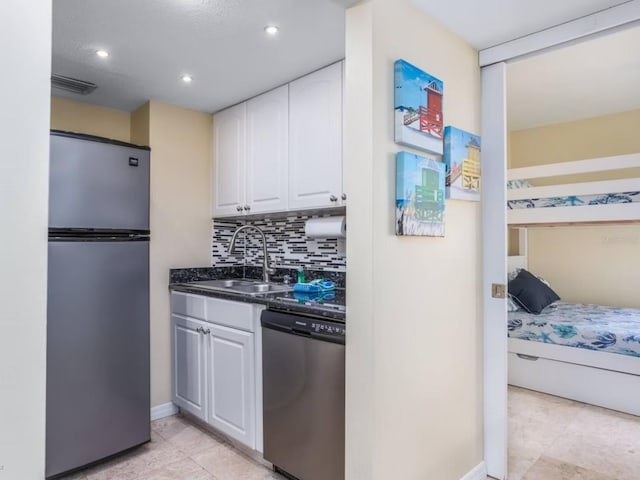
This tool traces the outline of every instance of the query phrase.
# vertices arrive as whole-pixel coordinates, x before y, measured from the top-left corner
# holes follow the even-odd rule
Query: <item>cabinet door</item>
[[[252,449],[255,449],[255,403],[256,399],[255,386],[254,353],[254,334],[211,324],[208,339],[209,344],[208,369],[210,373],[209,406],[208,423]]]
[[[342,192],[342,63],[337,63],[290,83],[290,107],[289,130],[290,147],[289,154],[289,208],[293,209],[339,205]]]
[[[287,209],[288,177],[288,86],[286,85],[247,101],[247,174],[246,197],[250,213],[284,211]]]
[[[222,216],[237,215],[243,212],[243,208],[246,204],[245,197],[246,132],[246,102],[215,114],[213,124],[213,201],[212,216]]]
[[[172,390],[174,403],[186,411],[201,419],[206,420],[207,395],[206,348],[206,336],[200,331],[208,324],[173,314],[172,319],[172,359],[173,380]]]

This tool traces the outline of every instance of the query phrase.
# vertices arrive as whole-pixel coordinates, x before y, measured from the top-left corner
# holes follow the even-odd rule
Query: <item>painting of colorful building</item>
[[[443,238],[445,231],[445,167],[443,163],[435,160],[429,159],[407,152],[399,152],[396,156],[396,235],[438,236]]]
[[[418,68],[403,60],[396,60],[395,65],[395,94],[394,98],[395,108],[395,139],[397,143],[441,155],[443,151],[443,82]]]
[[[475,201],[480,201],[481,195],[481,161],[480,157],[481,145],[481,140],[479,136],[448,125],[444,130],[444,160],[446,167],[446,198]]]

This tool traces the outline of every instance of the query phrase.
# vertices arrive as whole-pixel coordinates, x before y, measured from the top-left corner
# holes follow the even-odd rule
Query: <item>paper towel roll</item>
[[[309,219],[305,224],[305,233],[308,238],[346,238],[346,224],[344,216],[334,216],[332,217],[326,217]]]

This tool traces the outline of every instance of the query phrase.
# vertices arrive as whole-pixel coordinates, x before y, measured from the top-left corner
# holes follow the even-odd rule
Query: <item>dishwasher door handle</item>
[[[311,336],[311,332],[307,330],[304,330],[294,327],[291,329],[291,333],[292,333],[308,337]]]

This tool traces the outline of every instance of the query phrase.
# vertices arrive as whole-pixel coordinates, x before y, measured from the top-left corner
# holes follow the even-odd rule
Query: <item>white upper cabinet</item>
[[[288,198],[288,87],[286,85],[218,113],[214,117],[214,161],[213,202],[212,213],[214,217],[234,216],[253,213],[287,211]]]
[[[224,217],[258,213],[268,213],[345,205],[346,196],[343,190],[342,135],[343,115],[342,100],[343,63],[337,63],[214,115],[213,182],[213,194],[212,217]]]
[[[245,205],[246,171],[246,133],[247,105],[244,103],[220,112],[214,116],[213,127],[214,146],[213,151],[214,162],[213,175],[213,206],[212,210],[213,216],[222,216],[237,215],[243,211]]]
[[[289,86],[289,209],[298,209],[333,206],[340,206],[342,202],[342,63],[337,63],[292,82]]]
[[[248,212],[253,213],[283,211],[287,210],[288,202],[287,194],[288,190],[288,112],[289,102],[288,86],[286,85],[247,101],[247,151],[246,174],[246,201],[249,208]]]

